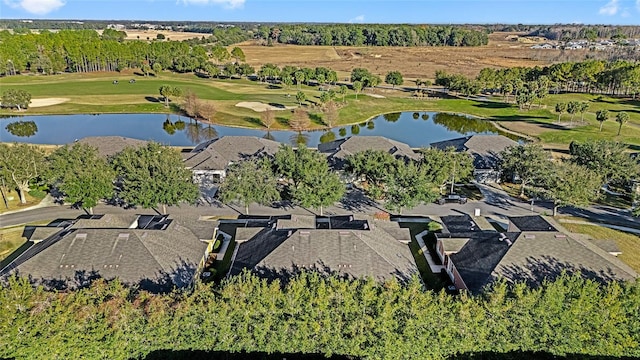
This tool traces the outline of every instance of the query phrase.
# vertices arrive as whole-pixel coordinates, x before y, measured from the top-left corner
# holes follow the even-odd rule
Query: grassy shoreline
[[[498,128],[530,138],[538,139],[544,144],[558,144],[566,146],[573,140],[581,141],[594,138],[603,138],[623,142],[636,149],[640,148],[640,101],[585,94],[568,94],[550,95],[530,110],[520,111],[516,105],[500,102],[501,98],[495,98],[491,101],[469,100],[455,97],[422,99],[411,98],[411,92],[389,89],[369,89],[357,95],[350,89],[342,104],[342,96],[337,95],[336,100],[340,105],[339,118],[335,126],[340,127],[363,123],[382,114],[396,112],[443,112],[469,115],[490,121]],[[176,74],[164,73],[158,77],[145,77],[124,73],[92,73],[88,74],[68,74],[48,76],[20,76],[0,78],[0,86],[23,89],[32,93],[33,98],[62,97],[69,98],[67,102],[46,107],[32,108],[19,113],[2,109],[0,115],[26,116],[31,115],[50,115],[148,113],[176,113],[176,107],[167,108],[159,98],[158,88],[164,84],[193,90],[202,100],[213,102],[217,109],[212,124],[261,130],[260,113],[236,106],[241,100],[292,106],[299,106],[294,97],[298,89],[295,85],[288,90],[275,85],[242,79],[215,80],[199,78],[191,74]],[[306,94],[308,100],[303,103],[311,115],[311,130],[325,129],[319,98],[321,93],[316,86],[301,85],[300,90]],[[580,113],[572,121],[569,114],[563,114],[561,123],[557,121],[558,116],[553,110],[555,102],[586,101],[591,105],[582,122]],[[270,130],[287,130],[291,111],[276,111],[276,123]],[[595,119],[595,111],[605,108],[610,109],[610,120],[604,123],[603,132],[599,132],[599,124]],[[617,111],[627,111],[631,118],[617,137],[618,125],[614,119]],[[136,84],[127,83],[130,78],[136,78]],[[384,99],[374,97],[367,94],[383,95]],[[112,80],[119,80],[119,85],[113,85]]]

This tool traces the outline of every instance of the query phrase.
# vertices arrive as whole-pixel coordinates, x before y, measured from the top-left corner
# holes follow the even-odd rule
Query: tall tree
[[[309,115],[307,111],[301,108],[296,108],[293,112],[290,122],[290,126],[293,130],[298,131],[304,131],[309,129],[310,125],[310,120]]]
[[[4,179],[8,182],[15,184],[19,194],[21,204],[26,204],[26,194],[30,189],[29,182],[36,179],[44,173],[46,169],[44,153],[40,147],[19,143],[13,144],[0,144],[0,171]]]
[[[567,108],[567,104],[565,103],[557,103],[555,106],[555,110],[558,114],[558,122],[560,121],[562,113],[564,113],[565,112]]]
[[[621,132],[621,130],[624,124],[628,122],[629,118],[629,114],[625,112],[619,112],[616,116],[616,122],[619,123],[619,127],[617,135],[619,136]]]
[[[242,49],[238,47],[234,47],[231,51],[231,55],[235,60],[236,64],[237,64],[241,61],[245,61],[246,58],[244,53]]]
[[[306,99],[306,96],[304,92],[300,91],[298,91],[296,95],[296,100],[299,104],[299,106],[302,106],[302,101],[303,103]]]
[[[388,84],[391,84],[394,89],[396,85],[402,85],[404,81],[403,78],[402,74],[398,71],[391,71],[389,72],[388,72],[385,78],[385,82]]]
[[[118,196],[130,205],[139,205],[145,208],[154,208],[162,204],[162,212],[166,214],[166,205],[176,205],[183,201],[192,202],[197,199],[199,192],[197,185],[193,183],[191,171],[185,168],[178,151],[151,141],[147,146],[136,148],[126,148],[112,159],[112,164],[117,173],[119,186]]]
[[[382,199],[384,192],[384,186],[388,174],[392,172],[395,165],[395,160],[393,156],[386,151],[367,149],[367,150],[348,155],[345,159],[345,170],[355,175],[360,178],[364,177],[367,183],[365,189],[368,195],[376,199]]]
[[[598,110],[596,113],[596,120],[600,123],[600,127],[599,128],[601,133],[602,129],[603,123],[608,120],[609,116],[609,111],[605,109],[601,109],[603,110]]]
[[[567,111],[570,115],[571,114],[570,122],[572,123],[574,118],[575,113],[577,112],[580,105],[579,106],[579,102],[575,101],[570,101],[567,105]]]
[[[323,120],[325,124],[328,128],[330,128],[334,127],[337,121],[338,117],[338,107],[336,103],[333,101],[329,101],[325,107],[324,112],[324,116]]]
[[[207,120],[208,122],[212,122],[217,110],[215,106],[212,102],[208,101],[199,101],[197,107],[197,117]]]
[[[402,158],[394,161],[393,171],[387,173],[385,184],[385,192],[386,206],[393,210],[398,210],[401,215],[403,208],[412,208],[421,202],[433,202],[439,195],[439,189],[438,185],[433,183],[427,173],[426,168],[413,161],[405,162]]]
[[[347,86],[345,85],[340,85],[338,92],[341,96],[342,94],[342,101],[344,104],[345,100],[345,97],[347,93]]]
[[[109,198],[113,195],[115,174],[113,169],[104,157],[100,156],[96,148],[76,142],[73,146],[66,145],[53,152],[48,158],[49,166],[47,176],[48,181],[63,193],[67,202],[80,206],[90,214],[93,214],[93,207],[97,205],[99,200]]]
[[[584,122],[584,113],[589,109],[590,105],[588,102],[580,102],[579,105],[578,110],[581,114],[581,122]]]
[[[583,143],[572,142],[570,146],[571,162],[584,167],[603,177],[605,182],[616,181],[625,181],[637,178],[640,174],[640,167],[635,159],[630,156],[630,153],[626,152],[626,147],[624,144],[607,140],[590,140]]]
[[[154,62],[152,66],[153,71],[156,77],[159,76],[162,70],[163,69],[161,64],[158,62]]]
[[[279,194],[277,188],[277,180],[272,171],[270,160],[266,158],[256,159],[255,158],[241,161],[232,165],[229,169],[225,178],[220,187],[220,197],[223,202],[238,201],[242,202],[245,208],[245,214],[249,214],[249,204],[254,202],[263,205],[268,205],[279,199]]]
[[[553,216],[557,216],[557,211],[559,207],[570,206],[575,206],[580,207],[587,206],[598,197],[598,193],[602,183],[602,178],[597,174],[590,170],[575,164],[562,162],[554,165],[550,177],[545,181],[544,185],[546,196],[553,201]]]
[[[9,108],[17,108],[19,111],[23,109],[27,109],[31,101],[31,94],[25,90],[19,89],[7,89],[2,93],[1,102],[2,107]]]
[[[273,124],[274,124],[276,119],[275,116],[275,111],[270,109],[268,109],[261,113],[261,121],[265,127],[269,130]]]
[[[202,102],[198,98],[194,91],[187,89],[184,96],[182,104],[182,109],[188,116],[193,118],[197,118],[199,114],[199,108]]]
[[[360,81],[354,81],[352,85],[355,93],[356,95],[356,101],[358,96],[363,87],[363,83]]]
[[[520,182],[520,197],[525,197],[525,189],[528,184],[538,183],[548,177],[551,166],[550,155],[545,151],[541,145],[537,144],[527,144],[509,147],[500,154],[500,167],[504,174],[513,178],[517,177]]]

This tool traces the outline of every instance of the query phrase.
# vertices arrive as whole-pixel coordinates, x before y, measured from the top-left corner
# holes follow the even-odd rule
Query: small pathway
[[[437,265],[433,258],[432,258],[431,254],[429,250],[424,242],[423,237],[428,234],[429,230],[426,230],[416,235],[416,239],[420,247],[420,249],[428,263],[430,268],[431,272],[435,274],[439,274],[443,268],[445,267],[441,265]]]

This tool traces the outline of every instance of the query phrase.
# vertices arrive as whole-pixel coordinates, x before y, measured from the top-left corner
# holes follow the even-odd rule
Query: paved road
[[[509,216],[516,216],[552,213],[552,204],[548,202],[537,203],[533,204],[515,199],[502,190],[489,186],[479,184],[478,186],[484,197],[484,201],[470,201],[465,204],[422,204],[412,209],[403,211],[401,215],[441,216],[467,214],[473,216],[476,209],[480,210],[481,215],[505,220]],[[576,216],[620,226],[629,227],[640,229],[640,219],[631,216],[628,211],[602,206],[593,206],[585,209],[580,209],[568,207],[559,209],[560,214]],[[74,218],[85,213],[81,210],[72,209],[67,206],[56,205],[16,213],[0,215],[0,227],[2,227],[60,218]],[[353,190],[339,203],[324,209],[323,215],[333,215],[359,213],[364,214],[373,214],[383,211],[387,211],[382,204],[373,201],[365,196],[358,190]],[[243,206],[229,206],[218,203],[208,206],[190,206],[186,205],[168,208],[168,213],[177,216],[201,217],[214,216],[231,216],[241,214],[245,211]],[[299,214],[311,215],[320,213],[318,209],[307,209],[281,202],[278,206],[270,207],[253,204],[249,207],[249,214],[272,215]],[[95,214],[108,213],[120,213],[155,214],[153,209],[127,209],[105,205],[100,205],[93,209]]]

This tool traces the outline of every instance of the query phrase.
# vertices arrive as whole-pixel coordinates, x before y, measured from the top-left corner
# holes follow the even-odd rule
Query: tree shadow
[[[320,114],[314,113],[309,113],[309,117],[312,122],[313,123],[319,125],[325,125]]]
[[[145,100],[147,100],[149,102],[155,103],[159,103],[162,101],[157,97],[149,96],[145,96]]]
[[[341,198],[338,205],[349,212],[366,212],[373,208],[384,211],[384,209],[381,209],[377,203],[364,194],[364,192],[360,190],[353,190]]]
[[[501,109],[510,108],[512,104],[508,104],[500,102],[492,102],[486,101],[488,102],[481,102],[473,104],[472,106],[480,108],[493,109]]]
[[[286,109],[286,106],[284,105],[283,104],[270,102],[269,104],[268,102],[268,105],[281,109]]]
[[[264,127],[264,126],[259,118],[249,117],[244,117],[243,120],[248,123],[254,125],[261,126],[259,127]]]

